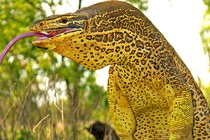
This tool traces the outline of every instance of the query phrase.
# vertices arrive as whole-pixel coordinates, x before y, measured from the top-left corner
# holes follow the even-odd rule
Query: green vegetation
[[[110,118],[108,112],[108,107],[105,90],[96,84],[95,72],[85,70],[84,68],[68,59],[53,53],[39,49],[31,44],[31,42],[34,38],[28,38],[18,42],[10,51],[0,68],[0,139],[14,139],[21,140],[30,139],[34,140],[43,139],[93,139],[92,135],[89,135],[85,128],[89,126],[93,121],[99,120],[110,123]],[[31,0],[27,1],[21,0],[17,1],[13,0],[0,0],[1,9],[0,12],[0,37],[1,46],[0,50],[2,51],[4,46],[14,37],[21,33],[27,32],[29,31],[28,26],[35,20],[44,18],[46,14],[42,8],[41,3],[47,3],[54,13],[55,6],[63,4],[62,2],[44,1],[40,0],[36,1]]]
[[[209,33],[210,29],[210,0],[203,0],[204,4],[208,7],[207,8],[204,14],[203,23],[202,28],[200,33],[201,37],[203,43],[204,51],[208,56],[209,60],[209,65],[210,63],[210,31]],[[202,81],[199,82],[199,83],[203,92],[204,92],[207,100],[209,104],[209,108],[210,106],[210,83],[206,88],[202,83]],[[209,67],[210,69],[210,64]]]

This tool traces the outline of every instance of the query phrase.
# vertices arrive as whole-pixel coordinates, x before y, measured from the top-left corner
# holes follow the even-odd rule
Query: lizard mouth
[[[38,47],[39,48],[45,49],[49,49],[51,50],[55,48],[56,48],[62,44],[66,43],[64,42],[66,41],[62,41],[66,38],[68,38],[77,34],[81,33],[83,30],[80,28],[59,28],[61,29],[56,29],[40,30],[32,30],[31,28],[31,30],[36,32],[37,33],[43,34],[43,36],[38,36],[38,38],[36,38],[36,39],[32,41],[32,44]]]
[[[44,34],[47,36],[42,36],[38,37],[35,41],[47,40],[48,39],[54,38],[60,36],[64,34],[72,33],[73,32],[81,30],[77,28],[66,28],[64,29],[58,29],[47,31],[42,31],[40,32]]]

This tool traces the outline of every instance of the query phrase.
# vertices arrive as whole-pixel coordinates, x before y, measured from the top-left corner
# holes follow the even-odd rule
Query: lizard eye
[[[61,18],[61,22],[63,23],[67,23],[68,19],[66,18]]]

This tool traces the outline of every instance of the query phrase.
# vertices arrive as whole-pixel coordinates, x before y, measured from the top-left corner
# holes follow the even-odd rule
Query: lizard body
[[[107,95],[112,119],[116,129],[121,139],[156,140],[199,140],[210,139],[210,112],[206,101],[201,91],[192,76],[190,72],[177,53],[153,24],[137,9],[131,5],[124,2],[110,1],[96,4],[79,10],[74,13],[69,13],[61,15],[53,15],[44,20],[36,21],[29,29],[39,32],[44,31],[49,33],[52,37],[45,39],[40,39],[33,41],[34,45],[54,51],[75,61],[90,70],[95,70],[110,65],[108,87]]]

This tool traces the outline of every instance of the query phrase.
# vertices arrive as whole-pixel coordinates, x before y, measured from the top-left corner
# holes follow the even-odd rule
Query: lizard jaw
[[[36,39],[32,41],[32,44],[38,47],[39,48],[47,49],[49,50],[53,50],[57,48],[58,49],[62,46],[66,46],[66,41],[62,41],[64,40],[68,40],[73,36],[80,34],[80,33],[84,31],[83,30],[79,28],[68,28],[64,29],[59,29],[53,30],[46,32],[48,31],[35,31],[35,32],[44,34],[47,36],[41,36]]]
[[[75,34],[77,34],[78,31],[80,33],[82,30],[78,28],[66,28],[64,29],[59,29],[48,31],[36,31],[34,32],[40,33],[40,32],[46,35],[47,36],[41,36],[36,39],[32,41],[32,44],[38,46],[40,48],[48,49],[52,49],[52,47],[51,47],[52,45],[54,49],[55,48],[54,43],[54,42],[58,42],[62,40],[63,38],[67,36],[69,37]]]

